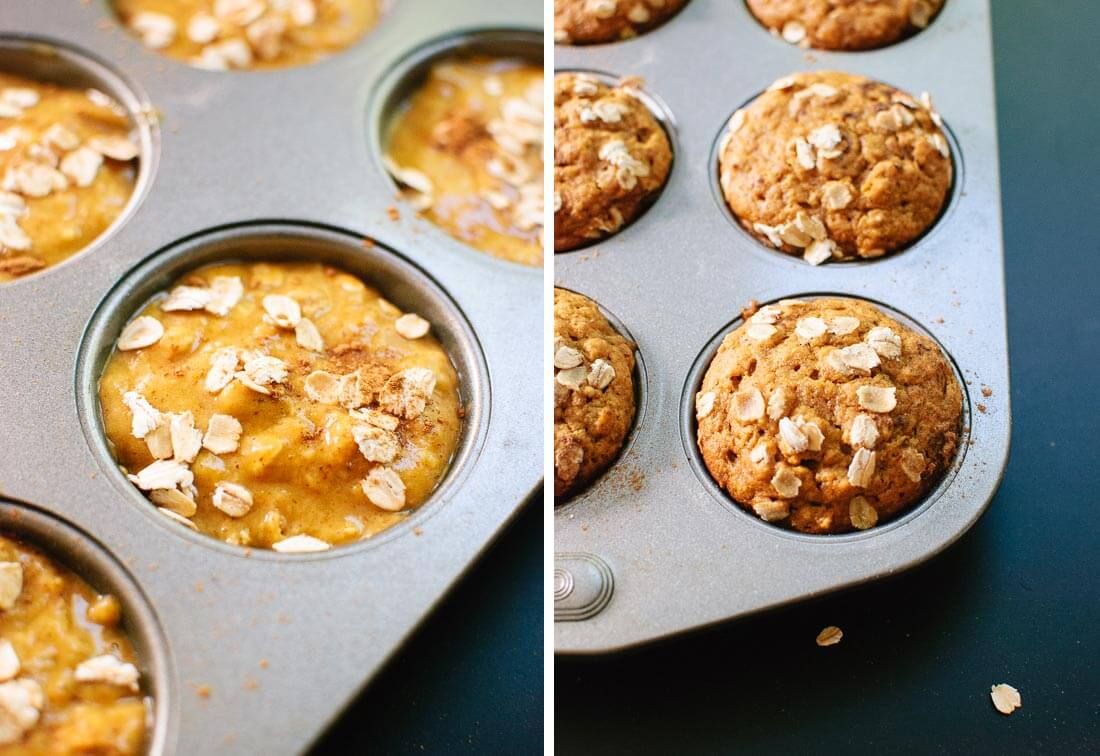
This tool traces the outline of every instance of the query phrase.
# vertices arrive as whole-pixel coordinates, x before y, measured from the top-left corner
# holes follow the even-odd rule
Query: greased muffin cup
[[[264,70],[204,70],[149,49],[117,21],[107,3],[75,4],[63,14],[20,0],[5,5],[0,71],[105,91],[127,109],[141,150],[132,197],[106,234],[63,262],[0,286],[0,311],[9,336],[0,345],[0,378],[9,388],[0,404],[0,488],[15,514],[39,511],[70,525],[133,579],[133,603],[146,605],[163,639],[157,652],[136,648],[155,704],[156,754],[302,752],[364,685],[539,484],[541,477],[541,270],[487,256],[422,218],[388,175],[383,159],[386,128],[431,61],[457,55],[540,56],[541,4],[443,3],[433,0],[397,3],[357,42],[312,64]],[[374,362],[368,351],[397,372],[423,366],[437,375],[431,399],[419,415],[401,400],[397,429],[376,400],[353,407],[314,401],[304,392],[309,375],[326,372],[338,382]],[[158,475],[147,492],[130,481],[153,463],[124,403],[102,413],[98,389],[126,385],[166,418],[173,462],[194,476],[196,514],[187,516],[185,475],[170,494]],[[317,533],[287,507],[287,526],[274,541],[262,508],[281,478],[306,491],[322,489],[326,465],[339,466],[340,529]],[[218,333],[287,364],[287,386],[240,363],[223,396],[206,392],[205,346]],[[158,303],[173,287],[238,277],[246,285],[257,269],[269,291],[243,289],[241,301],[223,318],[203,309],[161,310]],[[152,345],[125,351],[136,371],[104,374],[120,336],[140,316],[156,317],[165,333]],[[50,557],[79,569],[81,546],[62,539],[42,546]],[[344,332],[328,319],[338,307],[364,315],[359,333]],[[324,303],[309,292],[346,285],[351,301]],[[117,428],[134,458],[122,460],[110,446],[108,428]],[[230,416],[240,424],[248,455],[233,452]],[[339,454],[309,453],[323,446],[328,415]],[[221,482],[247,487],[254,502],[246,513],[239,492]],[[182,520],[210,526],[215,538],[188,528]],[[142,321],[125,343],[145,343]],[[192,359],[159,358],[161,346]],[[279,270],[304,272],[277,285]],[[325,399],[323,374],[310,384]],[[231,476],[244,459],[248,475]],[[403,506],[393,476],[405,486]]]
[[[663,191],[640,220],[582,250],[555,257],[555,285],[584,294],[626,323],[645,363],[646,409],[623,452],[595,482],[555,509],[555,648],[562,654],[598,654],[631,647],[878,579],[918,565],[944,549],[971,526],[992,499],[1006,462],[1010,426],[997,156],[988,3],[947,2],[928,27],[900,42],[861,52],[807,51],[768,32],[744,3],[694,0],[660,27],[634,39],[601,46],[556,46],[558,71],[597,71],[610,80],[635,76],[665,107],[675,128],[676,158]],[[758,219],[746,230],[727,201],[722,183],[765,200],[776,187],[765,168],[723,182],[723,154],[731,147],[730,124],[752,122],[754,102],[775,108],[775,125],[762,130],[737,163],[789,165],[786,154],[810,180],[789,187],[789,215]],[[902,190],[905,180],[851,174],[848,210],[818,211],[833,166],[849,154],[877,159],[872,142],[885,146],[891,162],[936,169],[919,214]],[[858,234],[844,235],[843,222],[863,228],[896,202],[894,229],[913,227],[888,254],[859,255]],[[845,130],[852,107],[828,111],[832,75],[853,83],[870,105],[871,128]],[[821,229],[839,247],[852,242],[845,260],[818,265],[803,256]],[[776,421],[769,416],[768,399],[779,384],[793,391]],[[775,136],[796,101],[806,121],[797,133]],[[843,377],[824,361],[841,350],[857,364]],[[829,331],[831,318],[858,317],[861,327],[845,335]],[[892,351],[878,328],[886,328],[903,343],[900,361],[875,350]],[[798,163],[798,136],[813,150],[814,170]],[[812,134],[826,122],[839,124],[843,156],[829,133]],[[811,313],[818,301],[867,314]],[[851,429],[856,414],[870,415],[879,435],[872,447],[866,421]],[[764,407],[762,417],[750,380],[754,374]],[[761,343],[741,344],[750,329]],[[762,438],[763,464],[752,463]],[[779,243],[752,225],[766,224]]]

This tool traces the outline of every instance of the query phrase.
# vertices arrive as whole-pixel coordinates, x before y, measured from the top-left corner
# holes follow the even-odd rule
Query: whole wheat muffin
[[[555,0],[554,37],[557,44],[589,44],[609,42],[633,37],[659,26],[680,10],[688,0]]]
[[[745,322],[725,337],[706,373],[695,400],[699,447],[710,474],[740,505],[765,520],[808,533],[835,533],[866,529],[905,510],[929,490],[949,467],[958,449],[963,397],[957,377],[939,347],[930,339],[896,322],[869,303],[847,299],[821,299],[812,301],[787,300],[745,312]]]
[[[554,488],[556,498],[572,492],[593,478],[609,464],[620,451],[635,414],[635,402],[633,382],[634,345],[615,330],[591,300],[579,294],[556,288],[554,292]]]
[[[833,50],[863,50],[885,46],[910,36],[927,27],[942,8],[945,0],[748,0],[748,6],[760,22],[787,41],[805,47]]]
[[[555,252],[567,251],[614,233],[638,216],[665,184],[671,167],[672,153],[667,134],[645,104],[632,93],[639,81],[625,78],[618,86],[610,86],[589,75],[568,73],[555,76],[554,199]]]
[[[942,121],[926,92],[918,100],[888,85],[844,72],[801,73],[780,79],[745,108],[734,113],[719,149],[720,181],[725,200],[743,226],[762,242],[815,264],[834,259],[878,257],[906,246],[923,234],[939,217],[952,183],[952,164],[949,144],[942,130]]]

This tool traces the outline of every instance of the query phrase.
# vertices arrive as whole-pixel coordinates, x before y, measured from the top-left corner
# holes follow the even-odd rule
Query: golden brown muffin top
[[[555,497],[563,496],[589,481],[607,466],[619,452],[634,418],[635,404],[633,381],[634,345],[615,330],[591,300],[579,294],[556,288],[554,292],[554,445]]]
[[[633,37],[650,30],[663,23],[683,7],[687,0],[555,0],[554,36],[557,43],[578,45],[610,42]]]
[[[888,45],[912,35],[927,27],[942,8],[945,0],[748,0],[748,6],[760,22],[787,41],[805,47],[832,50],[864,50]]]
[[[724,198],[743,226],[764,243],[817,264],[833,258],[877,257],[911,244],[933,224],[944,206],[953,177],[949,144],[941,128],[942,122],[926,93],[919,100],[889,85],[841,72],[799,73],[779,80],[745,108],[734,113],[719,150],[720,177]]]
[[[745,321],[724,339],[706,372],[695,401],[699,448],[714,480],[742,506],[764,519],[807,533],[835,533],[868,528],[912,505],[935,483],[951,463],[958,448],[962,409],[962,390],[951,366],[935,342],[894,320],[869,303],[850,299],[820,299],[811,301],[789,300],[747,311]]]
[[[639,215],[644,206],[664,185],[671,167],[672,153],[667,134],[649,109],[635,94],[639,81],[630,78],[613,87],[589,75],[568,73],[555,76],[555,194],[554,199],[555,251],[566,251],[614,233]]]

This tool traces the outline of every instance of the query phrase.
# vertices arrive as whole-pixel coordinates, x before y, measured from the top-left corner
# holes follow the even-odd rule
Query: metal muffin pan
[[[738,0],[691,0],[678,15],[656,30],[627,41],[603,45],[555,48],[555,68],[642,77],[646,90],[667,107],[675,154],[669,181],[652,208],[620,232],[586,249],[555,255],[556,284],[586,294],[621,319],[635,339],[646,366],[646,412],[627,451],[600,479],[555,509],[555,651],[564,655],[614,652],[880,579],[917,565],[947,548],[978,519],[994,495],[1007,461],[1010,420],[1003,257],[989,6],[985,0],[950,0],[928,29],[901,43],[875,51],[851,53],[799,49],[772,36]],[[944,479],[907,513],[866,532],[837,536],[811,536],[768,525],[742,510],[709,477],[696,449],[693,396],[721,337],[737,325],[741,308],[748,303],[822,294],[870,299],[934,337],[954,362],[964,387],[964,425],[960,452]],[[843,70],[887,82],[915,94],[930,90],[946,123],[955,165],[954,187],[937,225],[907,249],[881,259],[816,267],[763,246],[740,228],[717,194],[717,144],[731,113],[783,75],[806,70]]]
[[[62,264],[0,288],[0,383],[0,497],[10,502],[0,512],[47,513],[70,538],[49,538],[47,552],[80,568],[86,553],[104,553],[134,585],[121,596],[142,596],[145,608],[129,618],[158,711],[153,753],[294,753],[306,749],[377,671],[539,486],[542,474],[540,338],[542,270],[501,261],[462,245],[403,205],[381,165],[380,124],[426,54],[477,50],[542,57],[542,4],[411,0],[395,4],[375,29],[347,51],[313,65],[267,72],[208,72],[162,57],[119,28],[106,2],[67,4],[63,13],[32,0],[5,3],[0,41],[0,69],[47,75],[82,86],[94,83],[124,102],[143,129],[142,178],[129,210],[104,239]],[[178,527],[157,515],[125,481],[107,452],[95,401],[95,381],[118,331],[144,301],[183,272],[215,261],[249,259],[323,259],[360,276],[394,302],[427,316],[456,365],[468,415],[454,464],[432,498],[402,523],[374,538],[316,555],[287,555],[237,548]]]

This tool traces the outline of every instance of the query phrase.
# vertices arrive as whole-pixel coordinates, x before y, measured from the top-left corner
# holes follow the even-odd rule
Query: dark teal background
[[[992,0],[1006,253],[1013,416],[1012,453],[1003,484],[986,515],[953,549],[923,568],[889,582],[603,662],[558,660],[556,666],[556,745],[561,754],[728,753],[1100,754],[1100,447],[1095,440],[1100,421],[1100,113],[1100,0]],[[1024,707],[1006,718],[990,706],[989,687],[1005,681],[1020,689]],[[841,625],[846,635],[839,646],[819,650],[813,638],[827,624]]]

